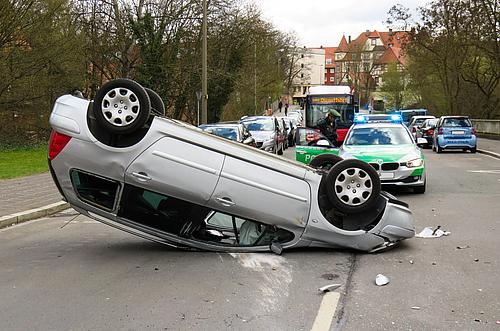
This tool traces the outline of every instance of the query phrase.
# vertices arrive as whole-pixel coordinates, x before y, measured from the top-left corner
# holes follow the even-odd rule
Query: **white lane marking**
[[[468,172],[475,173],[479,173],[496,174],[500,174],[500,170],[468,170]]]
[[[321,303],[316,317],[313,325],[311,331],[326,331],[330,330],[330,328],[340,297],[340,293],[336,292],[328,292],[324,294],[324,295]]]

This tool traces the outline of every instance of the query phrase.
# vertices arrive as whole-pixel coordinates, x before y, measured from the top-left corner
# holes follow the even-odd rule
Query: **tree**
[[[491,118],[500,117],[500,56],[499,5],[498,0],[462,0],[458,1],[436,0],[424,7],[419,9],[422,18],[420,23],[414,24],[410,32],[410,40],[405,49],[411,60],[410,74],[415,75],[427,82],[432,83],[437,90],[431,93],[428,89],[429,85],[416,83],[410,86],[419,89],[423,106],[440,107],[432,110],[439,114],[466,114],[480,118]],[[394,10],[391,17],[388,21],[395,24],[409,21],[409,17],[401,11]],[[419,80],[414,76],[410,80],[414,82]],[[429,97],[424,98],[424,94]]]

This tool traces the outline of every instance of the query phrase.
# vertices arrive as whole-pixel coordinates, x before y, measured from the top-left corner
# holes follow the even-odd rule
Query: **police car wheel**
[[[326,178],[326,188],[328,197],[334,208],[344,213],[359,213],[365,211],[374,205],[379,197],[381,189],[380,179],[374,168],[367,163],[356,159],[349,159],[338,162],[330,170]]]
[[[151,105],[149,97],[145,89],[139,84],[133,80],[121,78],[109,81],[102,86],[97,92],[93,104],[93,111],[98,124],[113,134],[126,134],[131,133],[144,126],[149,117]]]
[[[317,156],[311,161],[309,165],[314,168],[319,169],[330,170],[334,165],[343,160],[341,157],[333,154],[322,154]]]

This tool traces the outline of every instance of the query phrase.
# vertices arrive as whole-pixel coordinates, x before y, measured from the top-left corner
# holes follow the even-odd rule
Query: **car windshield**
[[[418,118],[420,119],[416,119],[413,125],[418,126],[422,124],[426,119],[424,118]]]
[[[231,140],[235,140],[235,142],[238,138],[237,128],[235,127],[224,127],[212,126],[208,126],[206,127],[202,127],[203,130],[214,134],[218,136],[226,138]]]
[[[412,140],[406,129],[402,127],[364,127],[360,128],[354,128],[349,135],[345,142],[345,145],[389,145],[412,144]]]
[[[244,121],[244,123],[249,131],[272,131],[274,130],[273,119],[271,118],[267,118],[263,119],[259,119],[249,120]]]
[[[445,118],[443,122],[443,127],[470,127],[472,126],[470,120],[467,118]]]
[[[424,122],[423,126],[428,127],[434,126],[435,127],[437,123],[438,119],[429,119]]]

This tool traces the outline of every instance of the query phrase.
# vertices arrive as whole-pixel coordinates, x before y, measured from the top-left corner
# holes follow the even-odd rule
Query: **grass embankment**
[[[0,179],[6,179],[42,173],[48,171],[47,156],[47,146],[40,146],[36,147],[16,148],[5,149],[0,148]]]

